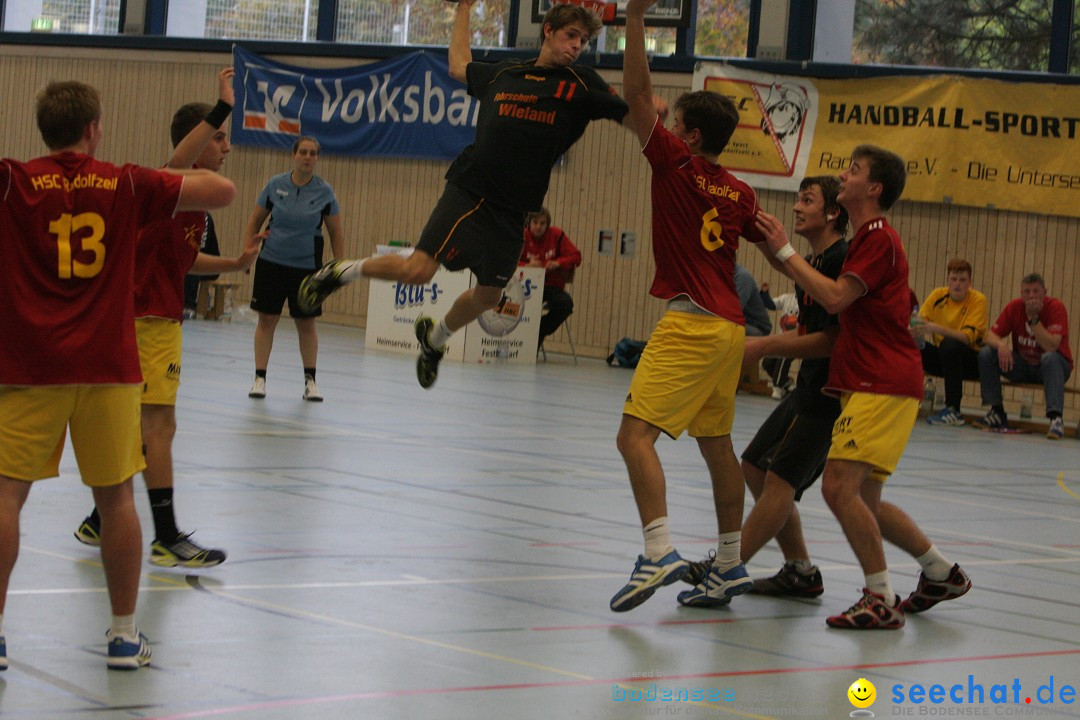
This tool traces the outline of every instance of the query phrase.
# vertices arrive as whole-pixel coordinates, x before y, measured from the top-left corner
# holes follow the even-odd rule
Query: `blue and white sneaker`
[[[679,593],[677,599],[680,604],[692,607],[717,607],[729,604],[733,597],[749,592],[753,586],[753,582],[750,578],[742,563],[722,573],[714,566],[710,567],[704,581],[692,589]]]
[[[673,549],[657,561],[651,560],[640,554],[629,581],[610,601],[611,610],[617,612],[628,611],[644,603],[659,587],[677,582],[689,570],[689,564]]]
[[[0,635],[0,671],[5,671],[8,667],[8,662],[6,652],[6,641],[4,636]]]
[[[135,670],[150,663],[151,651],[146,636],[139,632],[136,641],[122,635],[114,636],[111,630],[107,632],[108,652],[107,663],[108,669],[125,670]]]

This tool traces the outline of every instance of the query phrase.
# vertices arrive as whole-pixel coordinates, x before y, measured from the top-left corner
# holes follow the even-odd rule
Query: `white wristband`
[[[783,263],[793,256],[797,255],[796,251],[790,243],[788,243],[775,252],[775,256],[777,260]]]

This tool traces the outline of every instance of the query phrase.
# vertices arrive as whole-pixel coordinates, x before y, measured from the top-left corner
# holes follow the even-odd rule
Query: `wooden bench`
[[[226,301],[228,296],[235,293],[240,283],[223,281],[200,282],[196,311],[196,317],[211,320],[219,320],[226,316]]]

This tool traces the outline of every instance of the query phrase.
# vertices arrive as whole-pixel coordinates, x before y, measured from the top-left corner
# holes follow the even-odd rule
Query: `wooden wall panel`
[[[580,354],[602,358],[623,335],[645,339],[662,312],[662,304],[647,295],[654,270],[650,239],[649,169],[634,136],[612,122],[594,123],[554,171],[547,200],[555,224],[563,228],[584,253],[573,289],[576,307],[572,322],[575,343]],[[184,102],[215,99],[217,70],[232,61],[229,55],[9,46],[0,47],[0,118],[6,131],[0,137],[0,155],[26,159],[45,151],[33,123],[34,94],[51,79],[77,79],[96,85],[104,96],[106,136],[99,153],[102,159],[160,165],[169,153],[168,124],[173,110]],[[993,319],[1008,300],[1018,295],[1020,277],[1034,269],[1044,274],[1050,292],[1070,308],[1070,333],[1074,354],[1080,355],[1080,290],[1077,285],[1080,220],[996,210],[900,201],[889,215],[908,248],[912,287],[920,298],[943,282],[945,262],[954,255],[967,258],[974,267],[974,286],[989,295]],[[376,245],[393,240],[415,242],[443,187],[444,162],[391,159],[356,159],[322,156],[318,172],[335,187],[341,204],[349,258],[373,254]],[[288,153],[241,146],[228,156],[223,172],[238,184],[238,201],[214,215],[225,252],[238,252],[240,233],[262,187],[271,176],[288,170]],[[360,326],[366,325],[368,283],[362,280],[328,301],[325,319]],[[775,295],[790,290],[791,282],[774,271],[757,250],[744,246],[739,259],[760,281],[769,281]],[[690,86],[690,76],[662,72],[654,77],[655,91],[671,103]],[[792,193],[761,191],[761,207],[783,219],[791,233]],[[357,62],[334,58],[281,58],[300,64],[335,67]],[[596,236],[602,228],[614,232],[613,255],[599,256]],[[637,244],[632,258],[619,255],[620,233],[636,232]],[[562,332],[548,341],[551,350],[569,349]],[[242,301],[250,296],[250,275],[244,275],[237,297]],[[618,89],[621,79],[618,71],[601,72]],[[1080,374],[1074,373],[1068,386],[1080,388]],[[1080,408],[1080,398],[1069,397],[1070,408]],[[805,244],[794,238],[797,249],[806,250]]]

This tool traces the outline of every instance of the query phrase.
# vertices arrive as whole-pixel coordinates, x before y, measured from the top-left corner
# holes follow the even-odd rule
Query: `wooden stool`
[[[234,291],[239,287],[239,283],[218,281],[200,283],[196,311],[196,316],[208,320],[220,320],[225,314],[225,305],[227,294]]]

